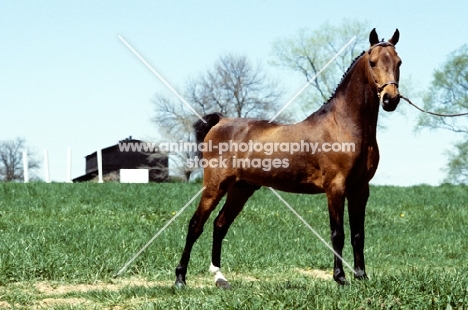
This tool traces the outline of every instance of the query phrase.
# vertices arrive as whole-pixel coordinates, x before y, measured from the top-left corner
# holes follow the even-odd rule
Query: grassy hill
[[[439,309],[468,307],[468,187],[446,185],[435,187],[425,185],[410,187],[372,186],[366,219],[366,255],[369,281],[354,281],[350,271],[346,269],[351,285],[340,289],[331,279],[333,255],[267,188],[256,192],[231,228],[224,243],[222,259],[224,274],[234,287],[233,291],[223,291],[215,288],[208,270],[211,259],[211,232],[216,210],[205,227],[205,232],[194,247],[187,277],[187,288],[182,290],[173,289],[174,272],[184,244],[187,224],[198,203],[198,198],[154,242],[128,269],[119,280],[111,278],[201,188],[201,184],[120,184],[116,183],[60,184],[33,183],[29,184],[0,183],[0,306],[39,307],[62,309],[99,309],[116,307],[134,309],[168,308],[173,309],[261,309],[385,309],[390,308]],[[280,193],[316,231],[329,241],[328,214],[324,195],[300,195]],[[352,251],[346,222],[347,237],[343,257],[352,264]]]

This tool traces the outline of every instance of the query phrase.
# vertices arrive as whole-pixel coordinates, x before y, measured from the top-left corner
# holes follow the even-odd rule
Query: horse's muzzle
[[[395,96],[391,96],[387,93],[385,93],[382,97],[381,99],[381,103],[384,110],[388,112],[390,112],[394,111],[397,107],[400,100],[400,96],[399,94]]]

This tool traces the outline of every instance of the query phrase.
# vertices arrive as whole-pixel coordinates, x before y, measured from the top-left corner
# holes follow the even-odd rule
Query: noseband
[[[397,90],[399,86],[400,85],[396,82],[392,81],[388,82],[387,82],[377,88],[378,92],[377,93],[379,98],[380,98],[380,94],[384,89],[387,86],[392,84],[396,86]],[[375,81],[374,79],[375,84],[378,86],[378,85]]]
[[[373,78],[374,80],[374,82],[377,87],[377,94],[379,98],[381,93],[387,85],[392,85],[392,84],[396,86],[398,90],[399,85],[398,82],[392,81],[387,82],[379,86],[379,85],[375,80],[375,78]],[[376,44],[369,49],[368,53],[370,56],[370,54],[374,48],[375,48],[378,46],[384,47],[388,47],[389,46],[394,47],[394,45],[388,42],[381,42],[377,44]]]

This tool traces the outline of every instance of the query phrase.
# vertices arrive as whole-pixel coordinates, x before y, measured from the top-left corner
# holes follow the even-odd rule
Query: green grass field
[[[174,274],[184,243],[187,224],[198,203],[197,198],[117,280],[112,277],[201,188],[201,184],[48,184],[36,183],[26,184],[0,183],[0,308],[90,309],[468,309],[468,186],[372,187],[366,218],[366,256],[369,281],[355,281],[348,269],[349,286],[339,287],[331,280],[332,254],[268,189],[259,190],[248,202],[226,237],[223,249],[223,272],[234,287],[228,292],[215,287],[208,269],[210,263],[212,222],[218,211],[213,213],[192,253],[185,290],[173,288]],[[325,195],[299,195],[280,193],[325,239],[330,240]],[[346,225],[347,238],[343,257],[352,264],[352,253]]]

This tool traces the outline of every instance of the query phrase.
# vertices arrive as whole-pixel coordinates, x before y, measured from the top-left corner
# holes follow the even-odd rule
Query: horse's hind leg
[[[216,286],[228,289],[232,288],[220,271],[221,263],[221,254],[222,242],[227,233],[230,226],[242,210],[246,202],[249,198],[259,187],[247,183],[243,181],[238,181],[229,188],[226,201],[223,207],[214,222],[212,256],[212,261],[210,267],[210,272],[214,275]]]
[[[185,246],[178,266],[175,269],[176,277],[175,285],[180,287],[186,285],[186,274],[192,248],[194,244],[203,232],[203,226],[210,215],[226,192],[223,186],[220,187],[216,186],[209,186],[203,191],[201,199],[197,209],[194,214],[189,223]]]

